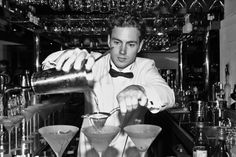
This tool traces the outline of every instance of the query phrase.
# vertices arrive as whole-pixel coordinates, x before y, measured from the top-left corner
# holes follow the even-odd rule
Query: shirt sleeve
[[[147,108],[153,113],[157,113],[166,109],[173,107],[175,102],[175,97],[173,89],[170,88],[166,82],[162,77],[158,71],[153,60],[150,61],[146,63],[142,71],[143,72],[145,72],[142,74],[143,78],[143,84],[142,86],[144,87],[146,95],[148,99]]]

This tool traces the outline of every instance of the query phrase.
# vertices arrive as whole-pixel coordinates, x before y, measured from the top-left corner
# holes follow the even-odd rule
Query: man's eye
[[[129,46],[131,47],[135,47],[136,44],[132,43],[130,43]]]
[[[121,43],[118,41],[113,41],[114,44],[119,45]]]

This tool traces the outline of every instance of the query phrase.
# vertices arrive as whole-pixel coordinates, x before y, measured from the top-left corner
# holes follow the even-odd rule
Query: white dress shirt
[[[110,112],[114,108],[119,106],[117,101],[116,96],[119,92],[125,88],[130,85],[139,85],[144,87],[148,99],[148,103],[147,107],[143,107],[139,106],[136,110],[126,114],[125,116],[121,116],[119,112],[114,113],[112,116],[107,119],[106,125],[110,125],[119,126],[122,128],[127,125],[136,123],[137,121],[142,123],[147,109],[152,113],[156,113],[163,110],[171,107],[174,105],[175,99],[173,90],[169,87],[165,81],[161,76],[158,71],[153,60],[137,57],[134,63],[130,65],[126,68],[121,71],[126,72],[133,72],[134,76],[133,78],[118,77],[112,78],[109,73],[110,63],[113,69],[118,70],[115,66],[110,60],[110,53],[95,63],[93,67],[92,72],[95,82],[93,91],[94,89],[95,95],[90,92],[89,91],[85,92],[85,113],[91,113],[99,110],[103,112]],[[111,142],[110,146],[103,155],[103,157],[120,157],[124,150],[124,157],[133,157],[138,153],[133,143],[127,136],[127,135],[122,132]],[[90,145],[87,139],[84,134],[80,131],[80,138],[78,150],[78,157],[96,157],[96,152]],[[88,119],[83,120],[82,128],[91,125]],[[98,101],[96,105],[94,96],[96,95],[96,96]]]

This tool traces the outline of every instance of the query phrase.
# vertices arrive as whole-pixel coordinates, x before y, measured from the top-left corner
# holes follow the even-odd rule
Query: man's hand
[[[129,86],[124,89],[117,95],[117,99],[120,106],[120,110],[122,114],[124,114],[128,111],[133,111],[131,110],[137,109],[138,105],[143,106],[145,106],[147,103],[147,99],[144,88],[142,86],[136,85],[132,85],[130,86]]]
[[[51,68],[55,68],[58,70],[62,70],[66,72],[68,72],[73,68],[76,70],[81,70],[82,66],[83,66],[83,62],[87,59],[87,61],[85,65],[85,69],[89,71],[91,70],[95,62],[95,58],[94,56],[89,54],[87,50],[84,49],[82,50],[78,48],[76,48],[74,49],[64,50],[55,52],[50,55],[42,62],[44,71],[45,70]]]

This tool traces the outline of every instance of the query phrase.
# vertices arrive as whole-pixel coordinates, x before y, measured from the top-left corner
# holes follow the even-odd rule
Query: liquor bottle
[[[225,71],[225,81],[226,81],[224,86],[225,98],[226,102],[227,100],[227,108],[230,108],[231,104],[231,95],[230,97],[231,91],[231,86],[229,82],[229,74],[230,76],[229,69],[229,64],[226,64]]]
[[[204,132],[203,131],[204,126],[203,122],[198,122],[197,125],[197,131],[196,135],[194,139],[193,153],[193,157],[207,157],[208,151],[208,142],[207,137],[206,137]]]
[[[216,100],[219,101],[223,101],[225,98],[225,93],[223,83],[219,82],[221,83],[218,83],[218,88],[216,94]]]
[[[216,147],[215,151],[212,155],[212,157],[229,157],[229,155],[226,144],[226,136],[225,129],[226,128],[220,127],[218,131],[218,138]]]
[[[195,85],[193,88],[193,97],[194,101],[197,101],[199,98],[199,92],[197,87]]]
[[[22,89],[20,94],[21,94],[22,99],[21,106],[22,108],[26,108],[30,103],[31,95],[32,94],[30,84],[30,75],[28,70],[25,70],[24,74],[20,75],[20,85],[21,89]]]
[[[4,110],[3,112],[4,109],[3,102],[3,98],[4,94],[0,92],[0,115],[2,118],[3,115]]]
[[[236,84],[234,84],[234,88],[232,93],[231,94],[231,98],[236,101]]]

